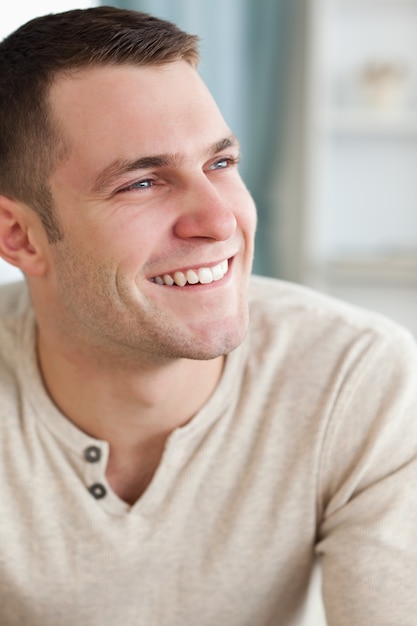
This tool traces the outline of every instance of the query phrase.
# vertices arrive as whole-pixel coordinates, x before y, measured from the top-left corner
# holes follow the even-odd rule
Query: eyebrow
[[[92,189],[92,193],[98,193],[107,187],[120,176],[129,172],[152,168],[174,167],[180,165],[184,160],[183,155],[173,153],[168,154],[150,155],[132,159],[117,159],[100,171],[93,182]],[[230,135],[215,142],[208,147],[205,152],[209,158],[229,148],[239,148],[239,143],[237,139],[234,135]]]

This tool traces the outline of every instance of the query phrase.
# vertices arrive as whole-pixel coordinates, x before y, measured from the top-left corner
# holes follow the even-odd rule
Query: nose
[[[205,177],[201,181],[195,182],[184,191],[178,216],[174,228],[175,235],[183,239],[196,238],[206,238],[218,241],[224,241],[230,238],[235,232],[237,225],[237,220],[223,189],[219,189]]]

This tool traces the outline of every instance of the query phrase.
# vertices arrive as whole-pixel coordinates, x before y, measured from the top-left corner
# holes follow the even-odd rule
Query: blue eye
[[[220,159],[219,159],[210,165],[208,169],[211,170],[217,170],[226,169],[232,166],[237,164],[240,160],[238,158],[228,157],[224,157]]]
[[[121,189],[120,192],[127,192],[129,191],[138,189],[138,190],[151,188],[154,184],[154,180],[152,179],[145,179],[133,183]]]
[[[231,160],[227,158],[222,158],[214,163],[208,168],[212,170],[219,169],[224,169],[228,167],[230,163]]]
[[[218,161],[215,163],[215,167],[220,169],[222,168],[226,168],[230,163],[230,159],[221,159],[223,160]]]

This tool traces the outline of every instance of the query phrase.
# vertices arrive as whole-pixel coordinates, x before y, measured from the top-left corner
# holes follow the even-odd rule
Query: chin
[[[214,335],[212,334],[199,340],[192,340],[183,344],[181,350],[182,354],[182,358],[186,358],[196,360],[210,360],[221,356],[225,356],[237,348],[243,341],[247,335],[248,323],[240,325],[236,324],[228,330],[222,329]]]

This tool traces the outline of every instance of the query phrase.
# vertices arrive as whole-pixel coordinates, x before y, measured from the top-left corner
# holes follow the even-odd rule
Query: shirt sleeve
[[[320,522],[316,551],[321,562],[324,605],[329,626],[415,626],[417,622],[417,348],[413,339],[400,330],[389,337],[378,337],[340,390],[338,401],[329,424],[322,454],[320,474],[319,515]]]

